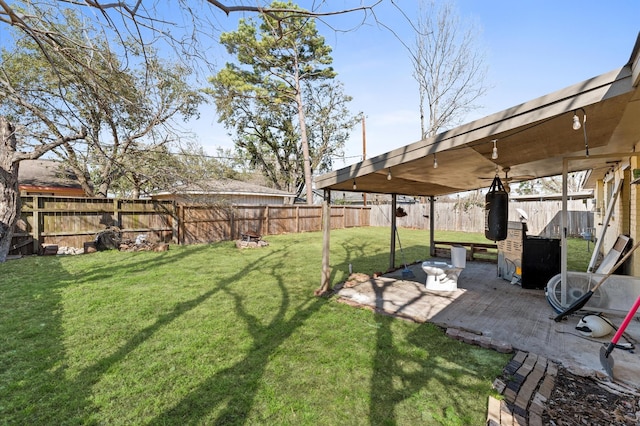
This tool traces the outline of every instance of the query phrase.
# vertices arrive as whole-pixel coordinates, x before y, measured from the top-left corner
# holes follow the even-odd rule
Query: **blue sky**
[[[455,3],[461,20],[472,20],[482,31],[478,36],[478,43],[484,50],[488,69],[487,84],[491,87],[479,103],[482,107],[468,116],[466,122],[494,113],[623,66],[628,61],[640,28],[640,0],[608,1],[523,1],[459,0]],[[373,20],[351,32],[337,32],[319,22],[318,28],[333,48],[334,67],[345,86],[345,92],[353,97],[351,108],[354,113],[362,111],[366,116],[367,158],[417,141],[420,137],[418,91],[407,52],[398,38],[411,46],[415,35],[406,19],[388,1],[376,9],[378,19],[395,32],[376,26]],[[208,153],[215,154],[215,147],[232,148],[232,142],[216,119],[214,106],[210,105],[202,108],[201,120],[189,123]],[[362,129],[357,125],[345,149],[346,161],[335,161],[336,168],[359,161],[362,154]],[[349,28],[361,20],[361,15],[354,14],[326,19],[335,28]],[[395,0],[409,17],[416,15],[417,1]],[[228,18],[218,18],[226,30],[235,30],[240,15],[231,14]],[[335,8],[355,3],[347,0],[333,0],[329,3]],[[220,66],[226,59],[220,54]],[[301,6],[311,2],[300,1]]]

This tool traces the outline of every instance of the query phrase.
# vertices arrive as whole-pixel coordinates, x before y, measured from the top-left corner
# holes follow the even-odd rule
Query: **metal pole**
[[[435,199],[434,195],[429,197],[430,207],[430,214],[429,218],[430,226],[430,256],[434,258],[436,253],[435,246]]]
[[[568,182],[568,160],[566,157],[563,161],[562,190],[562,200],[561,223],[561,306],[567,306],[567,289],[568,285],[567,278],[567,243],[566,239],[567,235],[567,204]]]
[[[392,199],[390,216],[391,220],[390,250],[389,270],[395,269],[395,251],[396,237],[395,239],[396,233],[396,216],[395,214],[397,202],[397,195],[392,193]]]
[[[362,150],[363,150],[362,160],[363,162],[366,158],[366,132],[365,117],[363,114],[362,119],[362,142],[363,146]],[[367,207],[367,194],[363,192],[363,206]]]

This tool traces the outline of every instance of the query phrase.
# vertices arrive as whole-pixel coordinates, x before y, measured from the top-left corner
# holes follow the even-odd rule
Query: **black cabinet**
[[[522,263],[522,287],[529,289],[541,289],[545,288],[549,280],[554,276],[560,273],[560,240],[537,237],[525,237],[523,242]]]

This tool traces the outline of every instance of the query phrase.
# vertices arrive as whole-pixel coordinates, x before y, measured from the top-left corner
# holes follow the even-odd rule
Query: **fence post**
[[[32,198],[33,211],[32,212],[33,228],[32,226],[33,249],[35,254],[40,254],[40,240],[42,231],[40,225],[40,218],[39,205],[40,201],[38,196],[34,195]]]
[[[178,208],[178,229],[179,227],[178,236],[178,242],[181,246],[185,244],[185,220],[184,205],[179,203]]]
[[[121,218],[119,206],[119,200],[118,198],[114,198],[113,203],[113,215],[115,219],[116,223],[117,228],[122,228]]]
[[[236,232],[235,214],[238,207],[239,206],[233,205],[232,205],[230,209],[230,223],[229,236],[231,240],[240,239],[241,235],[240,236],[240,232]]]
[[[179,228],[180,226],[179,211],[179,207],[174,199],[172,202],[172,242],[175,244],[180,244],[179,236],[180,234]]]
[[[295,232],[298,233],[300,232],[299,221],[299,214],[300,216],[299,206],[296,206],[295,215]]]
[[[266,205],[265,212],[266,223],[265,224],[266,233],[263,233],[263,235],[270,235],[269,224],[269,220],[270,212],[269,205]]]

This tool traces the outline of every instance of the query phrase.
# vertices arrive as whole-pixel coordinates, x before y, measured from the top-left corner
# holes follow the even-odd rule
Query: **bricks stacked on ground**
[[[516,425],[522,426],[526,425],[535,426],[542,425],[542,415],[546,401],[551,397],[558,366],[544,357],[529,353],[518,351],[505,368],[503,376],[505,380],[495,379],[494,388],[504,396],[504,400],[500,401],[494,398],[490,398],[488,411],[487,424],[491,426]]]
[[[509,353],[513,351],[513,349],[511,345],[507,343],[493,339],[490,337],[463,330],[452,328],[448,328],[446,331],[447,336],[454,339],[462,341],[466,343],[480,346],[484,348],[489,348],[501,353]]]

